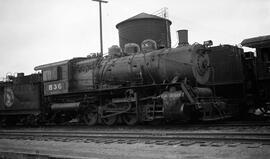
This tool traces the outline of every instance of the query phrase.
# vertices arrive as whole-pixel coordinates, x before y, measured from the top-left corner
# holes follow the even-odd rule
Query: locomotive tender
[[[118,24],[120,47],[116,46],[109,47],[109,56],[102,57],[98,54],[91,56],[78,58],[37,66],[34,70],[41,70],[41,73],[26,76],[21,75],[15,78],[10,76],[9,82],[0,82],[0,121],[10,124],[18,122],[29,124],[54,122],[61,123],[75,118],[89,125],[94,125],[101,122],[107,125],[112,125],[118,122],[122,122],[128,125],[144,122],[191,120],[201,120],[206,121],[223,119],[231,116],[233,112],[237,112],[240,104],[246,110],[250,108],[245,102],[249,94],[256,94],[253,77],[256,73],[249,73],[244,66],[250,66],[252,71],[254,67],[251,61],[245,59],[243,50],[235,46],[225,45],[210,48],[207,43],[203,45],[196,43],[192,45],[188,44],[186,30],[179,30],[179,44],[177,48],[170,48],[170,21],[157,16],[141,13]],[[235,66],[234,70],[228,71],[223,67]]]

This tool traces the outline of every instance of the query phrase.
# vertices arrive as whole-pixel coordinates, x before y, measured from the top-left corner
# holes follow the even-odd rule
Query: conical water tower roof
[[[116,28],[118,28],[118,26],[124,23],[131,21],[145,19],[153,19],[166,20],[170,23],[168,24],[171,25],[171,21],[167,19],[154,15],[145,13],[143,13],[145,12],[141,13],[132,17],[121,22],[116,25]]]

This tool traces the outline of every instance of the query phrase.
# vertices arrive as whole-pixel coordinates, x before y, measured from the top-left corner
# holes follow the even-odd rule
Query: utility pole
[[[94,1],[99,2],[99,10],[100,24],[100,47],[101,57],[103,57],[103,45],[102,30],[102,12],[101,3],[108,3],[108,1],[100,0],[91,0]]]

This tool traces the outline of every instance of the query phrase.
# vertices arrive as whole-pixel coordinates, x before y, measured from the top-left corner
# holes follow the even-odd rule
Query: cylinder
[[[190,118],[192,111],[192,107],[186,104],[184,97],[185,96],[184,92],[180,90],[181,91],[169,92],[163,92],[160,96],[163,102],[164,111],[164,115],[166,119],[173,120],[181,120],[185,121],[190,120]]]
[[[179,39],[178,45],[181,46],[188,45],[189,44],[188,41],[188,30],[182,29],[184,30],[179,30],[177,31],[178,35],[178,41]]]

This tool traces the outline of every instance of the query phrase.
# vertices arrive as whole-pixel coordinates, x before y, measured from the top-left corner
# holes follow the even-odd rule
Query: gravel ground
[[[203,146],[199,144],[193,144],[188,146],[174,145],[160,145],[139,143],[131,144],[124,144],[112,143],[108,144],[100,143],[99,144],[95,143],[67,142],[49,141],[16,140],[6,139],[0,139],[0,152],[16,152],[46,155],[55,156],[63,156],[73,158],[82,158],[103,159],[107,158],[114,159],[149,159],[154,158],[167,159],[202,159],[200,158],[213,159],[219,158],[221,159],[228,158],[232,158],[239,159],[237,158],[255,159],[268,159],[270,155],[270,145],[260,145],[236,144],[231,147],[227,144],[221,145],[217,144],[217,145],[209,143],[209,145]]]

